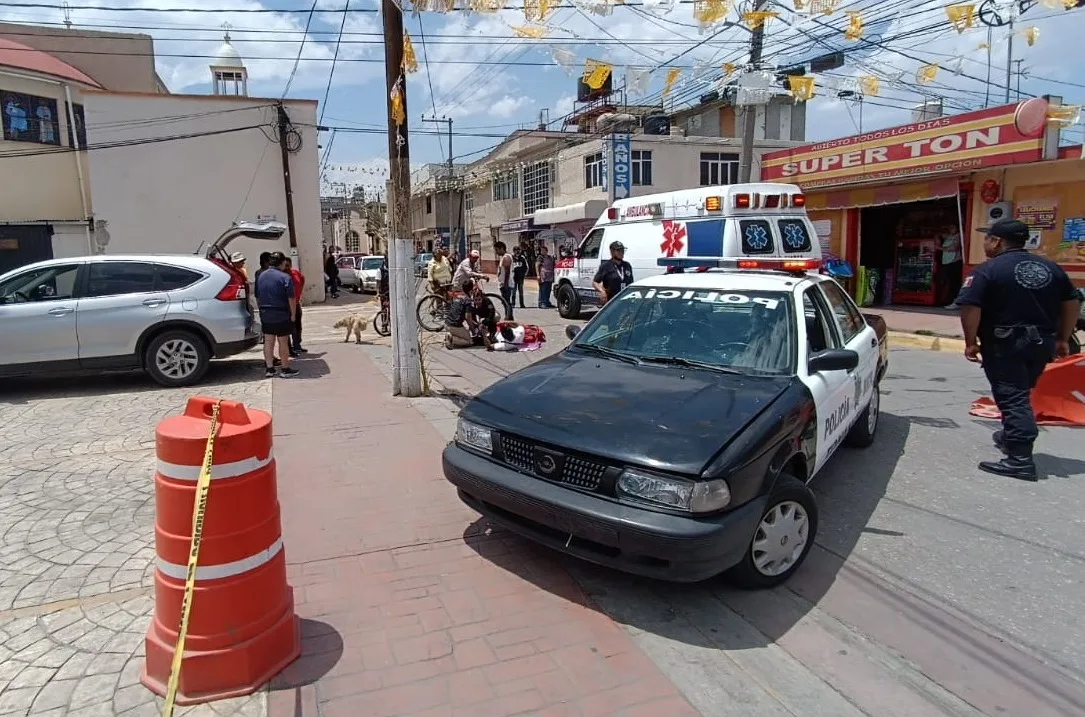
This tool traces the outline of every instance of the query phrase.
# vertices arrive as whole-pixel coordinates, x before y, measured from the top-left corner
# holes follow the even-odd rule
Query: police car
[[[554,296],[562,318],[578,318],[583,307],[596,307],[599,297],[591,284],[601,264],[610,258],[608,248],[613,241],[620,241],[625,247],[625,259],[632,266],[634,278],[642,278],[662,273],[658,260],[706,256],[745,256],[765,258],[808,255],[816,243],[814,230],[805,212],[805,197],[798,186],[784,184],[749,183],[724,186],[694,188],[615,201],[599,219],[577,248],[575,256],[558,260],[555,266]]]
[[[833,279],[818,273],[818,249],[810,247],[796,256],[683,257],[657,260],[663,273],[638,280],[607,303],[581,331],[569,326],[570,345],[558,354],[512,374],[483,391],[462,408],[455,438],[443,452],[443,471],[464,502],[497,523],[541,543],[592,562],[660,579],[695,582],[726,571],[740,584],[766,588],[786,580],[800,565],[816,538],[818,510],[808,484],[841,445],[871,446],[879,420],[879,384],[888,366],[884,322],[866,317]]]

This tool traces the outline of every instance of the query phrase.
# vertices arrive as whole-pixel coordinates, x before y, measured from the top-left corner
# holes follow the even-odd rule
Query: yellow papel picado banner
[[[741,14],[742,23],[752,30],[766,25],[768,21],[779,16],[775,11],[748,11]]]
[[[401,67],[405,72],[410,73],[416,72],[419,69],[413,45],[408,34],[405,31],[403,37],[402,60]]]
[[[862,94],[868,96],[877,96],[880,91],[880,81],[878,77],[874,75],[863,75],[858,78],[858,85]]]
[[[532,25],[528,26],[510,26],[510,28],[515,35],[526,38],[539,39],[543,37],[549,32],[549,28],[544,25]]]
[[[1032,26],[1024,29],[1023,34],[1027,44],[1030,47],[1034,46],[1038,39],[1040,34],[1039,27]]]
[[[694,18],[701,26],[709,26],[724,20],[730,12],[732,7],[732,0],[694,0],[693,7],[693,12]]]
[[[960,33],[974,26],[975,20],[975,5],[968,4],[956,5],[946,6],[945,11],[948,19],[952,26]]]
[[[796,102],[801,101],[807,101],[813,98],[815,91],[815,78],[812,76],[802,76],[792,75],[787,78],[790,92],[794,97]]]
[[[525,20],[530,23],[538,23],[544,21],[553,8],[550,0],[524,0],[523,8]]]
[[[846,40],[855,41],[861,38],[863,30],[863,20],[859,11],[847,11],[848,25],[845,29],[844,33]]]
[[[681,72],[681,68],[670,68],[667,73],[665,80],[662,96],[665,99],[669,94],[674,84]]]
[[[916,80],[918,84],[928,84],[934,81],[937,75],[939,68],[938,64],[925,64],[918,69],[916,75]]]
[[[586,85],[593,90],[600,90],[610,76],[612,71],[612,65],[598,60],[586,59],[582,78]]]
[[[405,112],[401,88],[402,77],[396,83],[390,92],[391,106],[391,117],[397,126],[401,126],[405,120]]]

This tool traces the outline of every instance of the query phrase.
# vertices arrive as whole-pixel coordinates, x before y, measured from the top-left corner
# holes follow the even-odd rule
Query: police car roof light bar
[[[657,265],[668,269],[668,273],[673,273],[688,269],[703,271],[710,268],[770,271],[780,271],[788,273],[799,274],[819,269],[821,264],[820,259],[810,258],[801,258],[789,259],[783,258],[743,259],[705,257],[686,257],[684,258],[661,258],[657,260]]]

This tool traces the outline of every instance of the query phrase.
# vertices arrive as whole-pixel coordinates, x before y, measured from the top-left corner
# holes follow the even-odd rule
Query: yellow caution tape
[[[198,558],[209,491],[213,458],[214,443],[218,427],[221,401],[217,401],[213,406],[209,432],[200,473],[197,482],[193,513],[192,536],[185,582],[185,590],[181,606],[178,637],[173,656],[163,710],[163,717],[172,717],[174,709],[192,602]]]

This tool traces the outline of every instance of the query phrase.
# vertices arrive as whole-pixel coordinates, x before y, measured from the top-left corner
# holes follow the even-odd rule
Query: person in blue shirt
[[[275,359],[275,349],[278,345],[280,365],[278,375],[282,377],[296,376],[299,372],[290,366],[290,339],[294,332],[295,320],[297,309],[293,280],[288,272],[282,270],[287,260],[282,252],[275,252],[270,256],[268,269],[260,273],[256,282],[256,294],[259,313],[265,339],[263,348],[267,377],[276,376]]]
[[[1055,262],[1026,250],[1030,232],[1028,226],[1017,220],[1003,219],[978,230],[984,233],[984,249],[988,259],[967,277],[957,298],[966,345],[965,356],[969,361],[980,362],[991,386],[993,398],[1001,413],[1003,428],[994,434],[993,442],[1006,455],[1001,461],[982,461],[978,467],[986,472],[1029,481],[1038,480],[1032,447],[1039,433],[1029,393],[1052,358],[1068,356],[1070,338],[1080,311],[1078,295],[1066,273]]]

